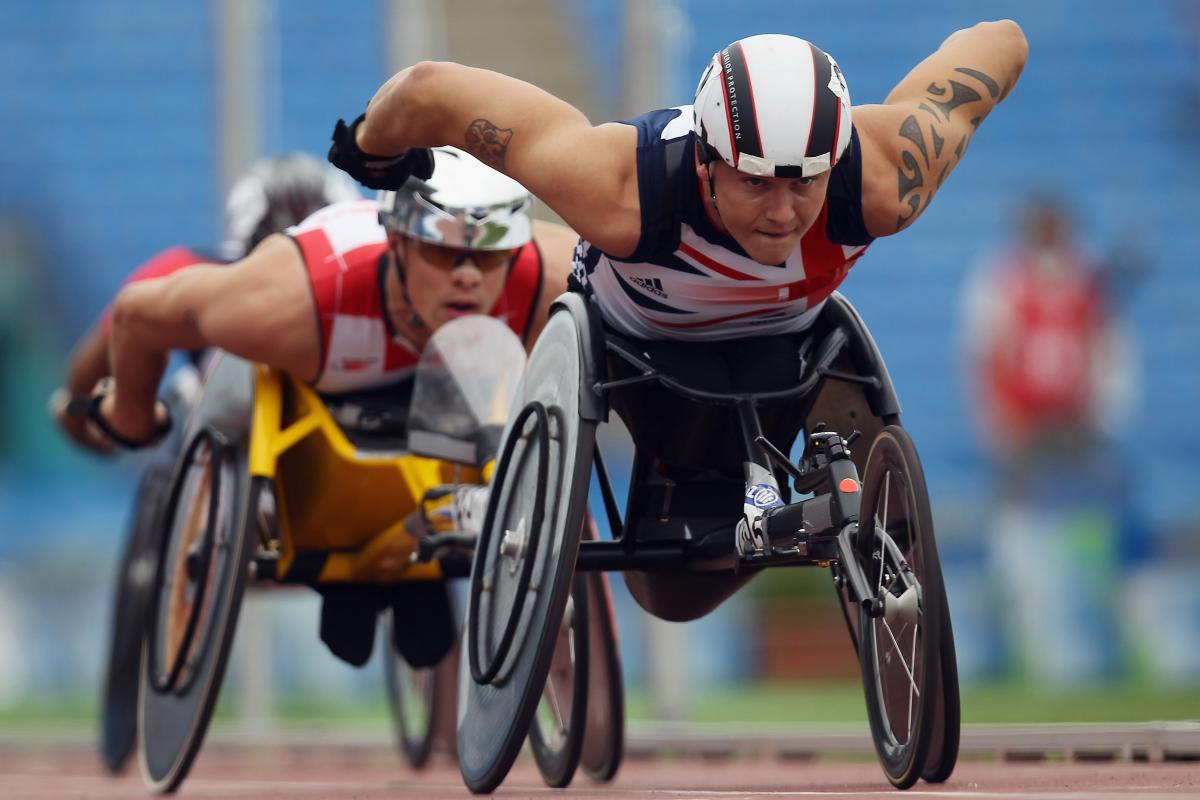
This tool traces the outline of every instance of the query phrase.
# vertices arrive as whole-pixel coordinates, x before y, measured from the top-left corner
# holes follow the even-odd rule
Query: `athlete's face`
[[[517,250],[485,251],[446,247],[397,235],[393,253],[403,262],[407,292],[414,312],[433,330],[452,319],[470,314],[490,313],[504,289],[509,267]]]
[[[830,172],[811,178],[782,178],[753,176],[738,171],[717,159],[706,165],[696,165],[704,188],[708,188],[708,171],[711,170],[719,220],[726,230],[756,262],[767,264],[781,263],[792,253],[800,239],[811,227],[817,218],[824,203]]]

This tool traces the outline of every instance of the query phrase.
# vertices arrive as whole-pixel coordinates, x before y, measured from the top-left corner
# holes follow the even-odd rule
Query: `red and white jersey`
[[[390,328],[383,301],[384,271],[388,262],[385,230],[379,225],[377,205],[373,199],[336,204],[321,210],[285,232],[298,244],[305,261],[317,311],[322,351],[321,370],[314,387],[320,392],[335,393],[390,384],[412,374],[420,352],[412,342]],[[504,322],[523,340],[528,333],[542,282],[542,257],[532,241],[519,252],[510,270],[503,294],[490,314]]]
[[[1013,420],[1028,429],[1070,421],[1087,422],[1097,401],[1096,351],[1102,341],[1106,317],[1101,288],[1081,257],[1074,253],[1059,254],[1064,264],[1053,269],[1039,269],[1037,255],[1020,251],[1012,254],[998,271],[991,296],[997,319],[987,358],[989,386],[997,401],[1006,405]]]

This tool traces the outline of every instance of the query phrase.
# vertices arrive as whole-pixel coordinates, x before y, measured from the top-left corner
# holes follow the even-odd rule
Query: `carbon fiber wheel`
[[[948,779],[955,768],[959,751],[960,731],[960,701],[955,647],[947,599],[943,588],[941,597],[942,613],[939,689],[935,697],[935,717],[933,733],[925,768],[920,776],[928,783],[941,783]]]
[[[229,655],[257,537],[258,497],[270,484],[249,475],[246,445],[253,391],[252,365],[235,358],[220,355],[208,377],[203,395],[188,423],[185,449],[173,477],[171,491],[163,514],[164,532],[154,587],[154,600],[141,661],[138,725],[141,734],[140,763],[147,788],[159,793],[173,791],[185,777],[201,745],[216,702]]]
[[[136,744],[138,691],[141,651],[150,609],[153,603],[154,581],[163,532],[161,516],[165,496],[170,488],[174,459],[163,465],[156,454],[155,460],[144,473],[135,496],[128,540],[117,574],[110,634],[109,653],[102,698],[100,753],[105,767],[114,775],[122,770]]]
[[[560,624],[572,589],[574,569],[586,507],[596,423],[580,417],[581,334],[571,313],[553,313],[533,350],[512,407],[518,411],[505,430],[482,532],[474,556],[459,679],[457,741],[460,770],[467,786],[476,793],[492,792],[506,776],[529,730],[542,695],[560,635]]]

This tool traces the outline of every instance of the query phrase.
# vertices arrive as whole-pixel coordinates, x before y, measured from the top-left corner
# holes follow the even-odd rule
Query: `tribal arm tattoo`
[[[508,147],[513,135],[513,130],[499,127],[491,121],[482,118],[472,121],[464,133],[465,149],[481,161],[501,171],[505,169],[505,159]]]
[[[926,207],[949,173],[960,161],[972,135],[982,121],[982,115],[969,119],[969,130],[959,123],[965,111],[956,111],[962,106],[988,98],[993,107],[1002,95],[1000,86],[992,77],[976,69],[957,67],[954,71],[957,75],[942,82],[935,81],[926,86],[924,99],[917,107],[918,113],[908,115],[902,122],[898,134],[905,142],[898,168],[898,200],[909,210],[897,216],[896,231],[903,229]],[[948,138],[956,140],[943,158]]]

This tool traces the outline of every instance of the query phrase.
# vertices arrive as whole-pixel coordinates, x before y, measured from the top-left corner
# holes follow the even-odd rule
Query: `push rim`
[[[536,441],[537,479],[534,504],[528,530],[506,531],[496,555],[497,562],[506,557],[512,558],[519,573],[513,598],[513,604],[499,639],[486,666],[481,664],[480,639],[491,628],[480,625],[480,600],[485,588],[492,590],[484,570],[474,570],[471,575],[468,632],[468,659],[472,679],[478,684],[487,684],[494,681],[506,660],[514,640],[528,593],[522,589],[529,586],[544,520],[549,462],[549,417],[544,405],[532,400],[522,410],[516,420],[498,463],[499,468],[492,485],[503,486],[517,442],[529,436]],[[480,557],[487,559],[491,549],[493,522],[499,513],[504,520],[508,511],[506,499],[513,500],[514,494],[489,505],[477,548]],[[535,421],[532,430],[525,432],[525,426],[531,418]],[[505,549],[512,545],[512,553]]]
[[[230,521],[228,511],[222,506],[223,486],[230,480],[228,446],[219,433],[207,428],[198,433],[185,454],[185,470],[173,488],[163,521],[174,529],[180,514],[180,536],[169,536],[161,551],[156,588],[158,601],[149,634],[150,676],[154,691],[185,693],[195,676],[195,667],[211,628],[211,606],[213,583],[219,576],[213,567],[214,555],[229,543],[216,541],[221,525]]]

